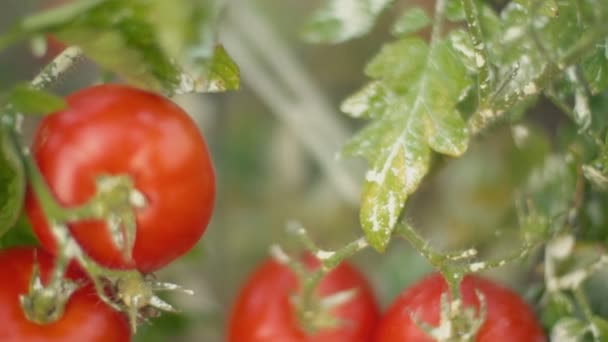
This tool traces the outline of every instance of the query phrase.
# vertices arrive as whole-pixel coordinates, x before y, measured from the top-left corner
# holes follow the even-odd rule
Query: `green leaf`
[[[170,56],[176,56],[186,70],[188,75],[182,79],[182,91],[213,92],[235,90],[240,87],[240,75],[238,66],[222,46],[217,44],[216,31],[217,22],[221,14],[221,8],[216,1],[206,1],[178,0],[174,1],[158,0],[152,0],[152,8],[148,17],[154,24],[164,49]]]
[[[416,190],[429,167],[432,151],[452,156],[459,156],[465,152],[468,144],[468,135],[465,125],[456,108],[459,99],[470,84],[465,69],[449,45],[441,40],[430,47],[420,38],[407,38],[386,46],[381,51],[369,64],[366,70],[367,74],[376,80],[342,104],[342,109],[352,116],[373,118],[375,121],[361,131],[344,148],[344,154],[366,157],[370,165],[364,186],[360,217],[362,226],[368,240],[373,247],[380,251],[385,249],[408,196]]]
[[[426,27],[431,24],[431,20],[425,11],[425,10],[419,7],[415,7],[408,10],[403,13],[397,20],[394,25],[392,29],[392,35],[399,37],[405,36],[418,31]]]
[[[314,43],[337,43],[342,42],[365,35],[372,29],[375,22],[380,13],[391,4],[395,0],[327,0],[325,4],[314,13],[309,21],[305,26],[303,30],[304,39]]]
[[[215,52],[210,60],[203,60],[201,63],[203,70],[201,77],[201,84],[199,90],[204,91],[213,92],[239,89],[240,85],[240,72],[237,65],[227,53],[223,47],[220,45],[216,47]]]
[[[534,0],[516,0],[513,2],[523,5],[529,12],[539,14],[550,17],[557,17],[560,13],[558,5],[555,0],[540,0],[542,1]]]
[[[54,33],[59,39],[67,43],[81,47],[87,56],[104,68],[121,76],[136,86],[154,91],[164,91],[170,93],[180,86],[182,74],[180,69],[165,53],[157,39],[157,35],[154,25],[147,19],[146,15],[149,8],[140,0],[135,0],[127,2],[120,0],[108,0],[69,20],[56,29]]]
[[[575,192],[577,175],[575,165],[569,163],[567,158],[561,155],[551,155],[546,157],[542,165],[532,170],[529,175],[527,183],[524,188],[520,199],[521,203],[532,203],[534,208],[538,214],[543,216],[548,220],[554,218],[553,222],[565,219],[564,215],[570,207],[572,197]]]
[[[582,65],[586,80],[589,82],[589,86],[591,91],[594,95],[608,89],[608,37],[605,43],[597,47],[594,53],[589,57],[583,61]]]
[[[580,342],[584,341],[584,337],[587,333],[589,328],[588,325],[578,319],[571,317],[565,317],[558,321],[558,322],[553,328],[551,332],[551,341],[570,342]]]
[[[198,1],[186,0],[175,0],[171,1],[161,0],[149,0],[150,8],[147,14],[148,20],[153,23],[162,47],[168,55],[180,58],[184,57],[189,58],[191,53],[195,53],[197,58],[211,58],[216,44],[216,35],[215,28],[220,11],[215,0]]]
[[[6,131],[0,131],[0,200],[0,236],[4,235],[16,222],[22,209],[25,191],[25,178],[23,166],[16,151],[12,147],[8,140],[9,138]]]
[[[19,216],[14,226],[5,234],[0,237],[0,249],[4,249],[17,246],[35,246],[40,245],[34,233],[25,213],[22,212]]]
[[[603,145],[599,146],[599,151],[598,155],[595,160],[589,163],[582,165],[583,174],[588,181],[594,186],[598,189],[602,191],[608,191],[608,134],[606,134],[605,140]]]
[[[599,337],[601,341],[608,340],[608,321],[601,317],[595,316],[592,319],[592,323],[596,328],[599,335]]]
[[[585,177],[592,184],[599,189],[604,191],[608,191],[608,177],[605,172],[591,165],[587,164],[582,166],[582,170]]]
[[[542,320],[545,326],[553,326],[561,319],[568,316],[571,316],[574,312],[575,305],[572,299],[562,292],[554,292],[548,293],[548,300],[542,311]]]
[[[117,74],[136,86],[154,91],[163,91],[170,94],[197,91],[216,91],[236,89],[239,83],[238,67],[221,47],[217,48],[215,28],[221,9],[217,1],[206,1],[202,2],[187,0],[166,1],[162,0],[83,0],[25,18],[20,24],[17,31],[26,36],[35,36],[49,32],[67,44],[79,46],[87,56],[106,70]]]
[[[462,5],[462,1],[448,1],[446,6],[446,10],[445,13],[446,17],[449,21],[456,22],[465,20],[465,16],[464,9]]]
[[[57,96],[43,90],[32,89],[28,84],[19,84],[13,88],[8,98],[8,102],[12,105],[17,112],[29,114],[46,114],[66,108],[66,104],[63,98]]]

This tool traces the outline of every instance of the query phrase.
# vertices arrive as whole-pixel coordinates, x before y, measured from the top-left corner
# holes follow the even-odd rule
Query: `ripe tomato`
[[[545,334],[528,305],[514,292],[491,281],[473,275],[465,277],[461,285],[461,292],[465,306],[472,306],[479,310],[479,302],[474,290],[480,291],[486,300],[487,308],[486,319],[477,335],[476,342],[499,342],[503,341],[534,342],[546,342]],[[443,277],[438,274],[433,274],[417,283],[403,292],[393,303],[381,320],[374,341],[379,342],[415,341],[420,342],[433,342],[434,340],[426,335],[410,318],[411,313],[417,316],[420,320],[435,326],[439,325],[440,313],[440,296],[449,290]]]
[[[271,259],[262,264],[250,277],[241,290],[231,314],[228,327],[228,342],[361,342],[369,340],[377,321],[379,315],[377,305],[370,286],[362,274],[347,263],[343,263],[331,272],[322,280],[317,292],[322,296],[330,295],[340,291],[357,288],[356,296],[349,301],[335,308],[333,312],[337,318],[343,320],[344,324],[338,328],[320,332],[312,336],[307,336],[298,324],[294,308],[289,298],[298,288],[297,278],[289,268]],[[318,261],[312,257],[306,256],[305,261],[310,269],[318,267]]]
[[[96,191],[95,180],[99,174],[127,174],[131,176],[137,189],[145,195],[147,206],[136,211],[137,229],[132,261],[125,260],[120,249],[116,247],[104,222],[91,220],[69,224],[72,234],[84,250],[94,259],[105,266],[115,268],[136,268],[145,273],[159,269],[190,250],[204,233],[212,212],[215,195],[215,176],[205,142],[196,126],[186,113],[170,101],[158,95],[121,85],[106,84],[91,87],[77,92],[67,97],[68,109],[45,116],[35,136],[33,153],[44,178],[58,201],[66,207],[78,206],[90,199]],[[26,209],[35,232],[44,247],[55,252],[56,244],[37,201],[30,191],[26,199]]]
[[[86,286],[79,289],[71,296],[65,308],[63,316],[57,321],[45,324],[33,323],[26,318],[19,302],[19,296],[27,293],[36,253],[36,259],[40,267],[43,283],[47,281],[52,271],[52,257],[47,253],[39,249],[23,247],[0,251],[0,306],[0,341],[13,342],[121,342],[131,341],[128,321],[121,313],[114,311],[99,300],[92,286]]]

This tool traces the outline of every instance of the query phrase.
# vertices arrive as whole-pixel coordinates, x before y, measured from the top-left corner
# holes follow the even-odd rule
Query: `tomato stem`
[[[468,32],[472,42],[475,53],[475,57],[476,65],[479,71],[478,77],[479,103],[484,104],[486,103],[494,86],[493,82],[494,80],[492,69],[490,68],[489,57],[482,30],[478,12],[474,0],[462,0],[462,3],[468,28]]]
[[[75,62],[79,60],[82,54],[82,50],[79,47],[73,46],[68,47],[48,64],[43,69],[30,83],[30,86],[35,89],[42,89],[47,87],[54,83],[61,75],[74,65]]]
[[[320,262],[320,266],[311,272],[301,261],[288,255],[277,245],[271,246],[271,254],[275,260],[289,267],[295,274],[300,285],[297,293],[293,295],[292,300],[299,323],[306,333],[311,334],[326,328],[333,328],[342,323],[333,316],[332,309],[351,299],[355,293],[353,289],[339,292],[327,297],[320,297],[316,291],[320,283],[325,277],[329,273],[338,266],[341,262],[369,246],[365,238],[361,237],[334,251],[330,251],[319,248],[302,225],[296,222],[290,222],[287,226],[288,233],[295,236],[307,250]]]

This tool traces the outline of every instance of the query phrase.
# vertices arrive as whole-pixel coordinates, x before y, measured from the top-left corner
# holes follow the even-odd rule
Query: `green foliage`
[[[23,205],[25,190],[25,177],[22,163],[19,156],[16,151],[12,149],[12,144],[7,142],[10,133],[4,128],[0,132],[0,219],[0,237],[10,230],[13,225],[17,222]]]
[[[594,316],[592,319],[592,321],[597,330],[597,333],[600,340],[601,341],[608,339],[608,321],[602,317]]]
[[[181,0],[177,2],[134,0],[129,1],[115,0],[86,0],[72,3],[25,18],[10,32],[10,37],[17,36],[23,38],[36,36],[44,33],[51,33],[65,43],[78,46],[84,50],[85,54],[103,68],[119,75],[134,85],[155,91],[163,91],[170,94],[197,91],[209,91],[211,87],[199,86],[211,84],[215,86],[214,91],[222,91],[236,88],[238,83],[238,68],[225,66],[235,65],[224,49],[219,53],[214,51],[215,39],[210,25],[214,24],[218,11],[214,1],[200,2],[192,0]],[[210,75],[215,78],[205,80]]]
[[[204,59],[199,63],[204,71],[202,79],[204,82],[198,87],[202,87],[204,91],[213,92],[239,89],[240,85],[239,70],[238,66],[228,55],[224,48],[220,45],[215,48],[214,53],[210,59]]]
[[[583,61],[582,66],[585,78],[589,83],[589,87],[592,94],[597,95],[602,91],[608,89],[608,37],[605,43],[596,47],[595,52],[590,55],[587,59]]]
[[[143,326],[138,332],[134,338],[134,341],[149,342],[162,342],[172,340],[177,335],[184,330],[192,323],[190,319],[183,314],[165,314],[154,320],[154,324]]]
[[[417,32],[417,31],[426,27],[431,24],[431,20],[426,13],[424,9],[417,7],[410,9],[406,11],[398,18],[393,27],[392,30],[393,35],[397,36],[397,37],[406,35]]]
[[[63,109],[66,105],[65,101],[61,98],[43,90],[33,89],[27,84],[19,84],[14,87],[8,97],[7,103],[10,103],[16,112],[28,114],[46,114]]]
[[[566,215],[576,194],[575,190],[577,178],[576,168],[568,162],[566,157],[556,155],[552,155],[547,157],[542,165],[531,171],[527,183],[522,190],[521,202],[530,204],[538,214],[546,218],[547,221],[551,220],[559,226],[559,222],[563,225]]]
[[[585,336],[589,333],[589,329],[588,325],[584,322],[575,318],[567,317],[560,320],[555,326],[552,331],[551,336],[551,341],[584,341]]]
[[[146,7],[139,1],[130,1],[128,7],[122,0],[108,0],[86,12],[79,13],[58,27],[53,30],[57,38],[67,43],[81,47],[87,55],[104,68],[112,71],[126,78],[129,82],[141,87],[157,91],[162,90],[169,92],[179,87],[180,79],[180,70],[164,52],[156,38],[155,26],[146,17]],[[117,13],[125,13],[118,17]]]
[[[361,208],[361,222],[369,242],[378,250],[385,249],[408,195],[414,192],[429,169],[432,151],[454,156],[458,156],[465,152],[468,142],[468,135],[464,121],[455,107],[470,83],[464,66],[445,40],[433,42],[430,47],[420,38],[407,38],[386,46],[369,64],[366,70],[367,74],[376,80],[344,102],[342,110],[354,117],[370,117],[375,121],[357,135],[345,148],[345,154],[365,157],[371,166],[367,174]]]
[[[34,234],[26,216],[23,212],[21,213],[17,212],[17,216],[18,218],[14,226],[10,230],[0,237],[0,248],[4,249],[16,246],[36,246],[40,244]]]
[[[393,27],[393,34],[405,37],[398,42],[387,44],[369,64],[365,72],[374,80],[343,103],[342,110],[353,117],[369,119],[374,121],[346,145],[345,154],[367,158],[370,165],[363,191],[360,216],[363,229],[370,243],[378,250],[384,250],[407,199],[417,188],[430,167],[432,151],[456,157],[464,153],[468,144],[467,119],[469,128],[475,133],[511,109],[519,121],[547,86],[556,93],[554,97],[570,113],[573,120],[583,129],[590,127],[592,118],[589,98],[585,90],[584,79],[594,76],[589,88],[594,93],[600,92],[605,85],[604,70],[608,70],[605,39],[601,45],[585,43],[584,37],[597,40],[602,34],[588,29],[600,25],[608,12],[607,4],[592,0],[578,2],[549,0],[537,2],[520,0],[509,3],[499,14],[485,2],[473,1],[475,13],[467,13],[467,20],[479,20],[481,35],[457,28],[442,36],[434,35],[429,45],[420,39],[407,36],[431,23],[423,9],[415,8],[405,11]],[[549,222],[553,215],[563,214],[571,198],[573,167],[563,172],[552,170],[539,171],[556,177],[544,191],[537,189],[531,203],[537,204],[539,222]],[[349,2],[328,1],[313,18],[313,23],[317,23],[316,40],[337,42],[361,35],[364,30],[346,34],[345,23],[346,11],[337,11],[338,6]],[[438,4],[441,12],[438,20],[448,19],[454,21],[465,20],[465,10],[461,0]],[[582,73],[565,64],[579,62],[583,66]],[[374,15],[368,15],[366,25],[360,25],[368,31]],[[597,181],[603,175],[601,170],[594,173]]]
[[[542,321],[545,326],[554,326],[560,319],[564,317],[568,317],[574,314],[575,310],[575,305],[571,297],[562,292],[554,292],[549,295],[546,299],[546,303],[543,309],[541,317]]]
[[[318,43],[337,43],[362,36],[366,34],[372,29],[375,22],[380,13],[395,0],[328,0],[325,4],[314,13],[312,17],[305,27],[303,31],[304,36],[308,41]]]
[[[556,17],[560,14],[558,6],[556,0],[542,0],[538,1],[532,0],[514,0],[514,2],[523,5],[526,9],[526,10],[532,13],[536,13],[552,17]]]

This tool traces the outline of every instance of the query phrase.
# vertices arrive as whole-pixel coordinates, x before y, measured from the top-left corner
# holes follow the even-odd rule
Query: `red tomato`
[[[271,259],[262,264],[251,276],[241,290],[231,314],[228,327],[228,342],[360,342],[369,341],[379,315],[377,305],[370,286],[362,274],[347,263],[343,263],[327,275],[322,281],[318,289],[318,293],[323,296],[329,295],[340,291],[356,288],[357,292],[354,298],[334,309],[333,313],[345,323],[338,328],[320,332],[312,336],[307,336],[298,325],[294,308],[290,301],[290,295],[297,291],[298,286],[296,277],[289,268]],[[306,257],[305,261],[310,268],[318,267],[318,263],[313,257]]]
[[[33,248],[15,248],[0,251],[0,306],[0,341],[15,342],[125,342],[131,341],[129,324],[125,317],[112,309],[99,300],[92,286],[86,286],[79,289],[71,296],[66,306],[63,316],[57,321],[46,324],[37,324],[30,321],[24,315],[19,300],[19,296],[27,293],[32,272],[35,252],[40,269],[43,282],[48,281],[52,268],[53,261],[51,256],[42,250]]]
[[[461,292],[465,306],[472,306],[479,310],[479,302],[475,293],[476,289],[482,293],[486,301],[487,307],[486,319],[477,335],[476,342],[499,342],[503,341],[534,342],[541,342],[546,341],[545,334],[528,305],[514,292],[491,281],[473,275],[465,277],[461,287]],[[426,335],[410,318],[410,314],[417,315],[420,320],[435,326],[439,325],[440,311],[440,296],[449,290],[443,277],[438,274],[433,274],[417,283],[403,292],[394,302],[380,321],[375,340],[377,342],[395,342],[400,341],[433,342],[434,340]]]
[[[169,100],[158,95],[121,85],[108,84],[91,87],[77,92],[67,97],[68,109],[45,116],[36,134],[33,146],[33,154],[45,179],[56,198],[63,205],[69,207],[81,205],[91,198],[96,191],[95,180],[99,174],[131,175],[137,189],[143,193],[147,201],[147,207],[137,210],[137,229],[132,261],[125,260],[120,249],[116,247],[104,222],[92,220],[70,224],[73,236],[91,257],[105,266],[115,268],[136,268],[145,273],[157,270],[190,250],[204,233],[212,212],[215,195],[215,176],[205,142],[196,126],[186,113]],[[56,250],[56,244],[35,197],[29,192],[26,201],[26,209],[36,234],[45,248],[52,252]]]

